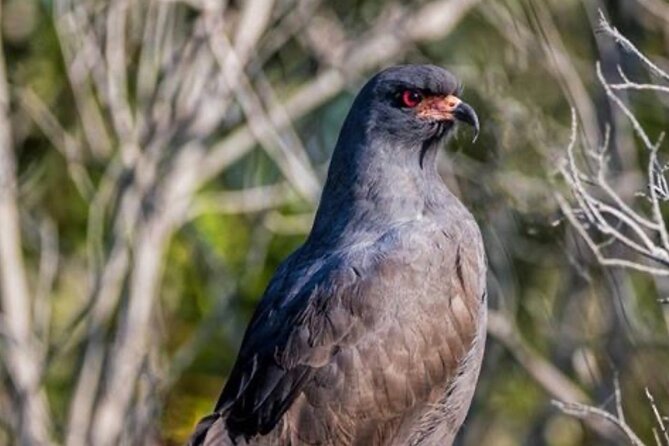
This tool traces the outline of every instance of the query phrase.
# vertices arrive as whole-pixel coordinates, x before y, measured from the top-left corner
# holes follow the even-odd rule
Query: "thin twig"
[[[669,446],[669,433],[666,425],[652,394],[646,386],[645,390],[645,394],[653,411],[654,416],[663,438],[665,443],[665,445]]]
[[[634,432],[625,421],[600,408],[578,403],[569,403],[553,400],[552,402],[558,409],[566,414],[585,420],[592,419],[592,418],[604,420],[616,426],[625,436],[633,446],[646,446]]]

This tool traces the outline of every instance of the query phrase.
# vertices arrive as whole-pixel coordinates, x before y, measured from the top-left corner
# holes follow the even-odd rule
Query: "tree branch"
[[[12,135],[9,113],[9,97],[2,40],[0,38],[0,223],[0,287],[6,334],[4,340],[6,353],[4,357],[5,367],[19,397],[19,442],[24,445],[48,443],[51,429],[48,408],[40,380],[42,369],[40,358],[33,332],[31,302],[21,245],[21,237],[17,196],[18,192]],[[0,22],[2,18],[2,7],[0,3]]]

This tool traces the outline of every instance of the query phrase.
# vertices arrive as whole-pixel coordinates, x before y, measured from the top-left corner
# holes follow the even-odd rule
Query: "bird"
[[[469,410],[480,371],[486,336],[486,257],[480,229],[471,213],[447,187],[436,169],[439,148],[461,121],[474,127],[474,141],[479,131],[479,120],[473,108],[461,99],[462,87],[454,75],[442,67],[427,65],[396,65],[378,72],[359,91],[343,124],[331,160],[313,225],[304,243],[281,263],[264,293],[247,328],[235,363],[213,412],[198,423],[188,443],[193,446],[330,445],[401,446],[451,445]]]

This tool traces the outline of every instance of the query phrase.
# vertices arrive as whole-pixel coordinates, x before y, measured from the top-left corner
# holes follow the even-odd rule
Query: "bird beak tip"
[[[477,140],[479,136],[480,132],[480,126],[477,119],[475,126],[474,124],[474,134],[472,139],[472,143],[475,143]]]
[[[472,143],[476,142],[479,135],[480,130],[480,126],[477,114],[472,107],[468,104],[464,102],[460,102],[454,111],[453,116],[459,121],[464,122],[470,125],[474,128],[474,135]]]

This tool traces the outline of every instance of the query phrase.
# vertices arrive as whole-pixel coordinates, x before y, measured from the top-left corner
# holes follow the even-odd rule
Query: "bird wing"
[[[412,236],[410,240],[391,234],[381,238],[371,247],[355,253],[336,254],[300,267],[299,251],[277,272],[247,330],[235,365],[215,409],[227,417],[226,424],[231,433],[247,437],[270,432],[299,395],[306,392],[306,398],[337,399],[347,386],[352,399],[366,394],[368,409],[398,414],[414,401],[417,394],[428,392],[440,376],[455,374],[458,364],[466,355],[476,331],[476,313],[483,288],[482,273],[485,268],[479,250],[466,253],[450,235],[441,232],[438,237]],[[350,373],[372,373],[380,376],[356,377]],[[431,314],[428,320],[417,320],[417,315]],[[412,364],[418,354],[420,364]],[[340,382],[333,387],[332,380]]]
[[[264,434],[270,431],[293,401],[305,382],[313,376],[314,371],[328,363],[340,344],[358,322],[347,308],[334,308],[334,300],[343,303],[345,296],[354,297],[355,289],[362,285],[354,268],[348,268],[341,256],[333,255],[301,267],[289,259],[277,273],[267,290],[245,334],[236,363],[216,406],[216,410],[227,414],[227,424],[231,430],[250,436],[258,433]],[[300,256],[298,252],[292,259]]]

